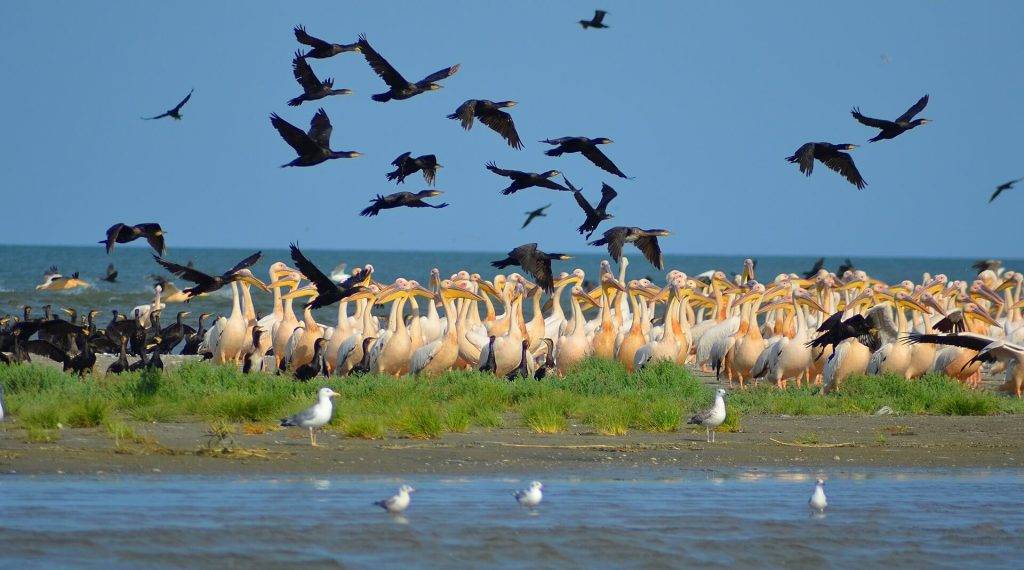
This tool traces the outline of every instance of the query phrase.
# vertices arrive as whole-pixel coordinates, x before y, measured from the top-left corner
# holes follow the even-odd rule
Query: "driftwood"
[[[769,438],[769,441],[784,446],[810,448],[831,448],[852,447],[856,447],[857,444],[850,442],[846,442],[830,444],[817,444],[809,443],[805,444],[792,442],[786,442],[773,438]]]

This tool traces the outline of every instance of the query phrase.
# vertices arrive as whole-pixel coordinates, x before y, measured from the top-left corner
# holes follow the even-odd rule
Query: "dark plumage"
[[[786,158],[787,162],[799,164],[799,171],[808,176],[812,175],[815,158],[832,170],[840,174],[859,189],[863,189],[867,184],[857,169],[850,155],[842,151],[848,151],[858,147],[857,145],[849,144],[833,144],[825,142],[807,143],[798,148],[792,156]]]
[[[334,80],[329,77],[321,81],[315,74],[300,52],[296,52],[292,62],[293,68],[293,76],[303,89],[303,94],[288,101],[288,106],[298,106],[307,101],[312,101],[334,95],[347,95],[353,92],[349,89],[333,89]]]
[[[203,313],[199,314],[197,327],[193,333],[186,333],[184,346],[180,354],[185,355],[193,355],[198,354],[198,349],[203,340],[206,330],[204,326],[204,320],[210,316],[210,313]]]
[[[176,120],[180,120],[182,116],[180,112],[182,108],[190,99],[194,90],[193,88],[175,107],[159,115],[151,117],[141,117],[145,120],[153,120],[165,117],[170,117]]]
[[[601,195],[601,199],[596,208],[591,205],[582,194],[581,189],[575,188],[568,179],[563,177],[566,183],[574,193],[574,197],[577,203],[584,212],[586,217],[583,223],[578,229],[579,234],[585,234],[585,239],[589,239],[602,221],[612,219],[612,215],[606,212],[607,207],[613,199],[617,196],[617,192],[611,187],[605,183],[602,184]]]
[[[529,211],[524,213],[528,216],[520,228],[523,229],[532,222],[535,218],[540,217],[547,217],[545,210],[551,206],[550,202],[549,204],[535,210]]]
[[[513,265],[517,265],[530,274],[545,291],[550,292],[554,289],[551,265],[551,260],[568,260],[572,257],[559,253],[549,254],[539,250],[536,243],[529,243],[518,247],[508,252],[507,257],[501,260],[493,261],[491,265],[498,268],[503,268]]]
[[[411,152],[405,152],[392,161],[391,165],[397,168],[393,171],[385,175],[389,181],[396,181],[396,183],[403,183],[406,177],[417,172],[421,172],[427,184],[432,186],[435,184],[437,172],[443,166],[437,163],[437,157],[432,154],[424,155],[414,158],[411,157]]]
[[[166,354],[171,354],[176,347],[191,334],[196,332],[193,328],[185,324],[182,319],[191,313],[185,311],[177,312],[176,321],[159,331],[161,351]]]
[[[497,368],[496,363],[496,359],[494,351],[494,344],[496,339],[496,335],[489,335],[487,356],[479,368],[479,372],[487,372],[496,373]]]
[[[928,103],[930,96],[926,95],[921,98],[903,114],[894,121],[871,118],[863,115],[857,107],[852,109],[851,114],[857,121],[866,126],[881,129],[877,135],[869,140],[870,143],[885,139],[891,139],[917,126],[929,123],[928,119],[921,118],[912,120],[914,116],[921,112]]]
[[[824,258],[820,256],[815,262],[811,269],[808,271],[803,273],[803,277],[806,279],[810,279],[816,276],[820,270],[824,269]]]
[[[371,344],[376,341],[376,337],[367,337],[362,340],[362,348],[363,352],[360,362],[351,368],[349,372],[349,376],[355,376],[369,374],[371,371],[370,363],[372,354],[370,348]]]
[[[101,280],[112,283],[117,282],[118,272],[114,266],[111,262],[106,269],[106,274]]]
[[[437,190],[424,190],[416,193],[408,192],[398,192],[385,196],[378,194],[376,198],[371,200],[372,205],[364,209],[360,213],[361,216],[375,216],[379,214],[381,210],[401,207],[422,208],[431,208],[440,209],[448,206],[448,203],[443,203],[436,205],[429,204],[423,201],[423,199],[438,196],[444,192]]]
[[[993,259],[986,259],[982,260],[979,260],[972,264],[972,268],[975,269],[978,274],[986,270],[990,270],[997,273],[1003,264],[1001,260]]]
[[[872,333],[872,326],[868,319],[862,315],[856,314],[842,321],[843,311],[839,311],[831,316],[818,327],[819,336],[806,343],[808,347],[824,349],[829,346],[833,347],[848,338],[858,338]]]
[[[298,25],[293,30],[297,41],[312,48],[305,54],[301,57],[310,57],[318,59],[322,59],[331,57],[340,53],[355,51],[359,51],[359,44],[339,44],[326,42],[326,41],[312,36],[306,32],[304,26]]]
[[[116,243],[125,244],[144,237],[152,249],[161,256],[165,254],[164,232],[159,223],[143,223],[132,225],[121,223],[116,223],[106,230],[106,239],[98,242],[105,245],[107,254],[111,253]]]
[[[317,338],[314,343],[314,353],[311,361],[298,367],[295,371],[294,376],[297,380],[303,381],[307,381],[319,376],[328,377],[329,373],[324,353],[324,348],[328,339],[321,338]]]
[[[403,100],[428,91],[438,90],[442,87],[436,82],[456,74],[460,68],[458,64],[440,70],[429,75],[420,81],[413,83],[407,80],[369,44],[365,35],[360,35],[358,45],[359,50],[375,73],[389,86],[389,90],[383,93],[372,95],[372,99],[379,102],[386,102],[392,100]]]
[[[555,370],[557,364],[554,355],[554,343],[552,339],[548,338],[543,338],[542,340],[546,346],[545,362],[534,371],[534,378],[538,380],[543,379],[549,371]]]
[[[183,290],[189,299],[200,294],[213,292],[232,282],[239,281],[244,281],[265,290],[266,286],[252,276],[251,272],[244,271],[259,261],[262,257],[262,252],[258,251],[244,259],[222,274],[217,276],[212,276],[192,268],[169,261],[155,255],[153,257],[157,262],[171,273],[195,284],[195,286]]]
[[[849,271],[852,271],[856,269],[853,263],[849,258],[845,258],[843,263],[840,264],[837,268],[836,275],[841,278]]]
[[[603,23],[603,20],[607,12],[603,10],[595,10],[595,14],[591,20],[580,20],[579,23],[583,29],[593,28],[600,29],[610,27]]]
[[[1015,184],[1023,180],[1024,178],[1020,178],[1011,180],[997,186],[995,190],[990,197],[989,202],[990,203],[996,199],[999,195],[1005,191],[1013,188]]]
[[[356,151],[334,151],[330,149],[330,139],[333,127],[324,109],[320,108],[311,120],[309,132],[305,132],[275,114],[271,114],[270,119],[273,127],[278,131],[281,138],[293,148],[298,157],[290,162],[282,165],[282,167],[293,166],[313,166],[331,159],[342,158],[354,158],[362,155]]]
[[[305,305],[312,309],[328,306],[352,295],[366,290],[365,285],[369,283],[373,270],[372,266],[367,265],[365,269],[355,268],[350,277],[340,284],[336,284],[313,264],[301,251],[296,244],[290,244],[291,257],[299,270],[313,284],[317,291],[317,296]]]
[[[523,145],[516,130],[512,117],[500,109],[515,107],[516,101],[505,101],[495,102],[488,100],[481,100],[469,99],[459,106],[454,113],[448,115],[448,119],[459,120],[466,131],[472,128],[474,117],[503,137],[511,148],[522,149]]]
[[[513,381],[520,377],[527,378],[530,376],[529,371],[529,362],[530,354],[528,350],[530,342],[529,340],[522,340],[521,359],[519,365],[508,373],[506,375],[506,380]]]
[[[558,170],[550,170],[543,173],[534,173],[502,169],[496,166],[495,162],[489,162],[484,166],[493,173],[512,179],[512,183],[508,187],[500,192],[504,195],[510,195],[520,190],[532,187],[540,187],[562,191],[570,191],[566,187],[550,179],[561,174]]]
[[[671,235],[669,231],[664,229],[651,229],[647,230],[636,227],[617,226],[605,231],[601,239],[591,242],[590,245],[598,246],[606,245],[610,256],[617,262],[621,262],[622,250],[626,243],[633,243],[643,254],[646,259],[658,269],[663,269],[663,256],[657,237],[662,236],[667,236]]]
[[[109,365],[106,371],[106,374],[119,374],[128,371],[129,366],[129,362],[127,358],[126,345],[127,347],[127,337],[121,336],[119,340],[120,348],[118,359]]]
[[[544,152],[549,156],[560,156],[565,153],[580,153],[598,167],[610,173],[623,178],[628,178],[596,145],[612,144],[613,140],[606,138],[566,137],[554,139],[547,139],[540,142],[556,146]]]

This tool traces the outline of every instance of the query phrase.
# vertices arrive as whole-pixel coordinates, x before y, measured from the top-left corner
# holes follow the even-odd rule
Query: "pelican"
[[[56,266],[53,266],[44,273],[44,281],[35,287],[36,290],[57,291],[91,287],[91,285],[80,278],[78,271],[68,276],[61,275]]]
[[[585,331],[586,321],[580,303],[580,299],[586,299],[589,303],[591,300],[579,285],[575,285],[571,291],[570,299],[573,315],[570,330],[558,338],[556,352],[558,356],[556,366],[559,375],[564,375],[573,366],[591,354],[593,347],[587,340]]]
[[[410,365],[410,372],[416,374],[437,375],[453,368],[459,356],[459,345],[458,322],[454,300],[459,299],[477,301],[481,300],[480,296],[468,290],[468,285],[464,283],[454,284],[450,282],[441,283],[437,295],[441,301],[447,322],[443,336],[423,346],[413,352]]]

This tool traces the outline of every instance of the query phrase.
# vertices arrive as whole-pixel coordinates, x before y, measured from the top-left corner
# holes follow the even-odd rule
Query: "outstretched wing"
[[[601,24],[607,12],[603,10],[595,10],[595,14],[591,23],[594,24]]]
[[[328,42],[312,36],[307,33],[303,25],[299,25],[294,28],[294,32],[297,42],[319,49],[323,49],[330,48],[330,44]]]
[[[318,91],[321,87],[321,83],[308,63],[302,56],[300,52],[296,52],[292,62],[293,66],[293,76],[307,94]]]
[[[571,191],[570,189],[550,179],[541,177],[537,177],[533,182],[537,186],[554,190],[563,191]]]
[[[628,177],[599,149],[593,145],[588,145],[580,152],[587,158],[596,165],[602,169],[617,176],[624,178]]]
[[[165,243],[161,226],[157,223],[142,223],[135,226],[138,230],[142,231],[148,243],[152,249],[161,255],[165,254]]]
[[[179,112],[182,107],[189,101],[194,91],[194,87],[170,112],[171,113],[175,113]]]
[[[512,118],[509,114],[496,108],[490,108],[480,114],[479,117],[480,121],[499,134],[506,140],[510,147],[517,149],[522,149],[523,145],[517,132]],[[465,127],[465,121],[463,123]]]
[[[258,262],[262,257],[262,251],[258,251],[240,261],[230,269],[224,273],[224,276],[229,276],[243,269],[249,268]]]
[[[361,52],[373,71],[393,89],[398,89],[408,86],[409,82],[385,59],[370,45],[365,35],[359,35],[358,45]]]
[[[457,108],[454,113],[448,115],[448,119],[459,119],[462,127],[467,130],[472,128],[477,100],[470,99],[466,101]]]
[[[112,250],[116,242],[116,240],[122,229],[126,227],[126,225],[122,223],[117,223],[109,228],[106,233],[106,253],[109,254]]]
[[[816,275],[824,266],[824,257],[819,257],[815,262],[811,269],[803,274],[804,278],[810,279]]]
[[[272,113],[270,118],[272,125],[278,132],[282,139],[290,145],[295,151],[300,156],[316,152],[320,149],[315,141],[305,132],[280,117],[275,113]]]
[[[659,242],[656,236],[645,236],[637,239],[635,243],[636,247],[640,250],[650,263],[660,270],[663,269],[663,257]]]
[[[322,294],[326,291],[337,288],[333,281],[313,264],[301,251],[295,243],[290,245],[291,258],[296,264],[301,273],[314,284],[318,292]]]
[[[921,98],[903,114],[895,120],[898,122],[906,122],[912,120],[914,116],[921,112],[927,105],[929,101],[929,97],[927,94]]]
[[[862,189],[867,185],[856,167],[850,155],[842,152],[837,152],[836,155],[831,157],[824,161],[825,165],[832,170],[840,174],[859,189]]]
[[[1006,185],[1001,185],[994,191],[990,198],[988,202],[991,203],[995,199],[1004,191],[1011,187]]]
[[[860,123],[867,126],[880,129],[885,129],[893,126],[892,122],[885,120],[868,117],[860,113],[859,108],[855,107],[851,110],[851,115]]]
[[[166,260],[155,254],[153,256],[157,263],[161,265],[172,274],[194,283],[203,283],[211,281],[212,277],[195,269],[191,268]]]
[[[506,177],[510,177],[525,176],[526,173],[519,171],[512,170],[502,169],[496,166],[495,162],[489,162],[485,165],[488,170],[494,173]]]
[[[417,83],[418,86],[422,87],[427,84],[442,80],[453,75],[458,72],[460,68],[460,64],[456,64],[456,65],[439,70],[427,76]]]
[[[601,193],[602,191],[602,197],[596,209],[603,213],[611,201],[617,196],[617,192],[612,187],[605,183],[603,183]]]
[[[331,123],[324,109],[321,107],[311,120],[309,134],[310,139],[323,148],[330,148],[330,139],[333,128]]]
[[[948,346],[955,346],[972,350],[980,351],[996,340],[991,338],[978,335],[965,334],[942,335],[915,333],[913,332],[902,338],[902,341],[909,344],[925,343],[930,344],[938,344]]]
[[[592,217],[597,217],[597,212],[593,207],[586,199],[578,189],[573,192],[575,199],[577,203],[585,213],[588,219]]]
[[[27,352],[45,357],[58,362],[63,362],[68,358],[67,354],[48,341],[42,340],[29,340],[22,345]]]

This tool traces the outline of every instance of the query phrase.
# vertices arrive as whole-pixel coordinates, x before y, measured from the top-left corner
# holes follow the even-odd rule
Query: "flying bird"
[[[565,153],[580,153],[598,167],[610,173],[623,178],[628,178],[596,145],[612,144],[613,140],[606,138],[566,137],[552,139],[547,139],[540,142],[555,146],[555,148],[544,151],[547,156],[560,156]]]
[[[823,257],[819,257],[809,271],[803,273],[803,277],[806,279],[810,279],[816,276],[824,267],[824,261],[825,261]]]
[[[502,169],[496,166],[495,162],[489,162],[485,165],[488,170],[498,175],[512,179],[512,183],[500,192],[504,195],[511,195],[518,191],[532,187],[540,187],[562,191],[570,191],[568,188],[550,179],[562,174],[556,170],[550,170],[543,173],[534,173]]]
[[[110,263],[107,268],[105,277],[102,277],[101,280],[112,283],[116,282],[118,276],[118,272],[112,263]]]
[[[194,91],[194,87],[175,107],[159,115],[151,117],[141,117],[145,120],[154,120],[166,117],[170,117],[176,120],[181,120],[182,116],[180,112],[181,109],[190,99]]]
[[[537,243],[530,243],[519,246],[508,252],[507,257],[501,260],[494,261],[490,264],[497,268],[503,268],[513,265],[517,265],[530,274],[545,291],[550,292],[554,290],[551,262],[553,260],[569,260],[570,256],[559,253],[546,253],[537,249]]]
[[[373,267],[369,265],[362,269],[358,268],[354,269],[351,276],[340,284],[336,284],[307,258],[301,251],[296,244],[290,244],[291,257],[299,270],[306,278],[311,281],[317,292],[317,296],[312,299],[306,306],[312,309],[328,306],[341,300],[366,291],[372,277]]]
[[[664,229],[643,229],[636,227],[617,226],[605,231],[602,238],[589,243],[595,246],[606,245],[610,256],[617,262],[621,262],[623,248],[625,244],[632,243],[640,250],[648,261],[658,269],[663,269],[663,255],[657,237],[662,236],[667,236],[671,235],[669,231]]]
[[[328,77],[321,81],[315,74],[300,52],[296,52],[292,62],[293,70],[293,76],[303,89],[303,94],[288,101],[288,106],[298,106],[307,101],[312,101],[334,95],[347,95],[353,92],[349,89],[333,89],[334,80]]]
[[[505,101],[495,102],[487,100],[481,100],[469,99],[459,106],[454,113],[448,115],[448,119],[460,120],[463,128],[468,131],[472,128],[474,117],[504,138],[510,147],[517,149],[522,149],[523,145],[517,132],[512,118],[509,114],[501,109],[515,107],[516,101]]]
[[[607,13],[605,10],[595,10],[595,14],[591,20],[580,20],[579,23],[583,29],[593,28],[600,29],[610,27],[603,23],[603,20]]]
[[[354,158],[362,155],[356,151],[334,151],[330,149],[330,139],[333,129],[330,120],[322,107],[311,119],[309,132],[305,132],[275,114],[271,114],[270,118],[272,125],[283,139],[294,149],[298,157],[281,167],[294,166],[304,167],[317,165],[331,159],[342,158]]]
[[[189,301],[192,297],[215,291],[230,283],[240,281],[248,283],[268,292],[268,287],[252,275],[248,268],[257,263],[262,257],[262,252],[258,251],[238,262],[237,264],[220,275],[213,276],[189,267],[172,262],[157,255],[152,256],[157,262],[172,274],[196,284],[195,286],[183,290]]]
[[[596,208],[591,205],[582,194],[582,191],[573,186],[569,180],[563,177],[566,183],[574,193],[575,200],[584,212],[586,217],[583,224],[578,228],[578,232],[585,235],[585,239],[589,239],[602,221],[613,218],[614,217],[606,212],[606,208],[617,195],[617,193],[612,187],[605,183],[602,184],[601,199]]]
[[[975,269],[978,274],[986,270],[990,270],[996,273],[997,275],[1001,273],[1000,268],[1001,270],[1003,264],[1001,260],[993,259],[986,259],[982,260],[979,260],[972,264],[972,268]]]
[[[856,269],[856,268],[850,258],[845,258],[843,262],[837,268],[836,275],[841,278],[845,275],[847,271],[852,271]]]
[[[885,139],[892,139],[901,134],[920,125],[928,124],[931,120],[922,118],[912,119],[925,108],[930,98],[926,95],[921,98],[903,114],[893,121],[871,118],[861,114],[859,108],[854,107],[851,112],[852,116],[861,124],[882,130],[868,142],[874,142]]]
[[[443,166],[438,164],[436,156],[432,154],[424,155],[414,158],[411,157],[411,152],[405,152],[392,161],[391,165],[397,169],[385,175],[389,181],[398,181],[395,183],[403,183],[406,177],[420,170],[424,178],[428,185],[434,186],[437,172]]]
[[[433,73],[416,83],[409,82],[385,59],[370,45],[365,35],[360,35],[358,45],[359,50],[375,73],[388,85],[389,90],[383,93],[372,95],[372,99],[379,102],[386,102],[392,100],[404,100],[425,92],[437,90],[443,87],[436,82],[453,75],[459,71],[460,65],[456,64]]]
[[[304,26],[299,25],[294,28],[294,33],[297,41],[312,48],[305,54],[301,57],[310,57],[318,59],[328,58],[341,53],[360,50],[358,43],[354,44],[342,44],[330,43],[326,41],[312,36],[306,32]]]
[[[840,174],[859,189],[863,189],[867,184],[857,169],[850,155],[842,151],[850,151],[858,146],[851,144],[833,144],[825,142],[807,143],[798,148],[792,156],[786,158],[787,162],[799,164],[799,170],[807,176],[812,175],[815,158],[832,170]]]
[[[144,237],[152,249],[161,256],[165,254],[164,232],[158,223],[143,223],[132,225],[121,223],[116,223],[106,230],[106,239],[98,242],[105,245],[107,254],[111,253],[116,243],[124,244]]]
[[[545,210],[551,206],[550,202],[549,204],[535,210],[530,211],[526,212],[527,218],[521,227],[523,229],[532,222],[535,218],[540,217],[547,217]]]
[[[398,192],[385,196],[378,194],[375,199],[371,200],[372,205],[362,210],[360,216],[375,216],[379,214],[381,210],[401,207],[424,208],[432,208],[439,209],[449,206],[448,202],[435,205],[424,202],[423,199],[428,198],[435,197],[443,193],[442,191],[428,189],[416,193],[408,192]]]
[[[996,199],[1001,193],[1014,187],[1014,185],[1024,179],[1024,178],[1019,178],[1017,179],[1011,180],[997,186],[994,192],[990,197],[989,202],[990,203]]]

